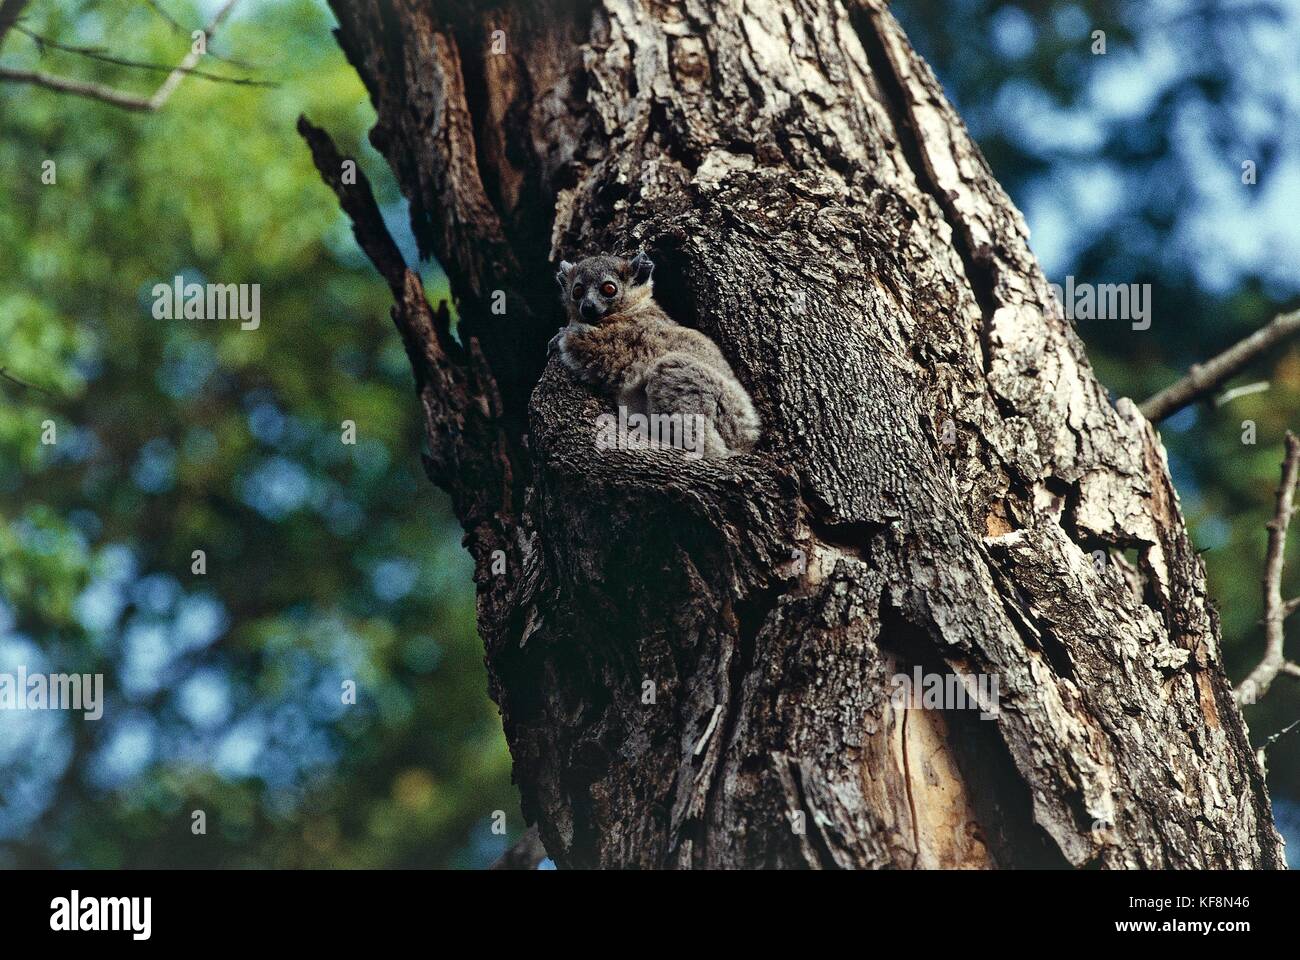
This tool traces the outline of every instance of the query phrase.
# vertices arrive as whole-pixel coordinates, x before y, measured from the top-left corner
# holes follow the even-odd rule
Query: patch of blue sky
[[[138,561],[133,550],[127,544],[115,543],[104,546],[93,561],[94,575],[116,583],[124,583],[135,579],[138,571]]]
[[[989,25],[990,35],[994,49],[1003,57],[1014,60],[1023,58],[1033,50],[1037,39],[1038,31],[1033,21],[1025,11],[1018,7],[1010,5],[1004,5],[996,10],[990,18]]]
[[[1283,299],[1300,290],[1300,217],[1294,216],[1294,198],[1300,190],[1300,141],[1285,137],[1278,140],[1278,153],[1265,168],[1262,157],[1222,155],[1213,111],[1191,94],[1180,100],[1171,133],[1176,152],[1167,160],[1178,176],[1138,176],[1092,164],[1032,182],[1020,200],[1033,236],[1032,245],[1052,280],[1068,269],[1083,241],[1123,214],[1126,200],[1142,198],[1152,191],[1191,187],[1196,201],[1180,203],[1180,223],[1161,256],[1172,266],[1191,264],[1204,287],[1223,295],[1233,289],[1244,275],[1261,275],[1273,296]],[[1056,106],[1045,92],[1023,81],[1009,81],[998,94],[996,109],[1004,133],[1032,153],[1083,156],[1097,149],[1108,131],[1141,119],[1163,93],[1182,79],[1188,68],[1177,30],[1144,31],[1137,49],[1111,45],[1105,55],[1096,56],[1083,110],[1067,111]],[[1247,142],[1264,140],[1277,133],[1279,107],[1291,123],[1300,111],[1300,63],[1292,54],[1300,45],[1300,4],[1278,4],[1271,18],[1243,18],[1239,36],[1225,38],[1244,93],[1230,106],[1235,133]],[[1171,0],[1157,9],[1145,4],[1142,16],[1175,18],[1188,11],[1187,3]],[[1152,238],[1131,234],[1120,238],[1131,248],[1152,247]],[[1255,161],[1257,184],[1242,184],[1243,162]],[[1250,56],[1232,57],[1236,48],[1250,51]],[[1129,223],[1126,229],[1140,232],[1140,225]]]
[[[0,727],[0,840],[12,839],[23,835],[47,809],[56,794],[55,786],[64,775],[73,755],[73,739],[67,715],[59,711],[24,711],[6,713]]]
[[[175,681],[178,661],[187,654],[203,649],[215,641],[228,626],[228,617],[223,606],[213,598],[202,595],[190,595],[176,601],[173,614],[169,617],[142,614],[133,616],[121,634],[121,661],[118,666],[122,690],[130,697],[137,699],[150,696]]]
[[[419,569],[415,563],[405,558],[391,558],[373,565],[370,574],[371,589],[377,598],[388,603],[393,603],[409,595],[418,581]]]
[[[1170,416],[1160,424],[1161,432],[1184,433],[1196,426],[1200,419],[1200,411],[1193,405],[1183,408]]]
[[[1049,280],[1063,285],[1084,240],[1092,232],[1105,229],[1122,207],[1126,195],[1124,181],[1114,168],[1098,163],[1059,165],[1056,175],[1040,178],[1029,185],[1024,202],[1024,212],[1030,228],[1031,245],[1039,259]],[[1088,278],[1075,278],[1081,282]]]
[[[1099,150],[1105,140],[1106,128],[1095,114],[1085,109],[1061,107],[1043,88],[1016,77],[1003,83],[996,94],[993,111],[1000,119],[1001,132],[1012,142],[1018,144],[1029,153],[1040,155],[1063,153],[1084,157]]]
[[[307,702],[308,715],[314,722],[329,723],[340,719],[351,706],[343,702],[345,675],[340,671],[331,668],[322,670],[313,687]]]
[[[176,652],[170,640],[167,625],[160,621],[135,617],[122,632],[122,655],[118,678],[122,691],[131,699],[147,698],[166,686],[173,680],[171,668],[174,662]]]
[[[245,503],[270,520],[280,520],[304,506],[312,495],[314,485],[311,475],[297,462],[282,456],[272,456],[262,461],[243,480],[241,487],[241,497]]]
[[[204,648],[215,642],[229,627],[230,619],[224,604],[212,595],[200,593],[184,595],[175,605],[173,625],[177,649],[188,652]]]
[[[1170,475],[1181,502],[1184,514],[1196,514],[1205,509],[1204,499],[1200,485],[1196,481],[1195,472],[1186,460],[1173,451],[1167,451]]]
[[[102,578],[92,579],[88,586],[80,593],[74,602],[73,611],[75,618],[88,633],[96,634],[111,630],[117,623],[128,602],[126,592],[120,583]]]
[[[493,832],[493,820],[489,817],[475,823],[471,829],[466,852],[471,867],[481,869],[490,865],[506,851],[508,844],[508,836]]]
[[[337,750],[331,745],[329,733],[323,728],[309,724],[298,704],[280,704],[272,713],[269,738],[257,759],[254,772],[273,789],[286,789],[300,785],[311,771],[329,765],[337,760]]]
[[[159,615],[168,614],[181,595],[181,588],[177,579],[169,574],[155,573],[140,577],[130,588],[131,600],[142,610]]]
[[[1058,36],[1065,39],[1079,40],[1089,35],[1092,28],[1092,24],[1088,15],[1081,7],[1072,4],[1056,8],[1053,12],[1053,27]]]
[[[276,404],[268,400],[263,400],[256,403],[247,413],[247,419],[251,435],[268,446],[278,446],[284,438],[286,431],[286,417]]]
[[[176,479],[176,452],[170,441],[164,438],[153,438],[142,445],[132,470],[132,480],[143,493],[154,494],[164,493],[172,488]]]
[[[266,721],[259,715],[255,714],[243,718],[229,729],[217,742],[212,765],[214,771],[224,778],[230,780],[238,780],[253,776],[267,744]]]
[[[225,669],[211,666],[198,669],[182,682],[176,692],[175,699],[177,709],[190,725],[201,731],[213,731],[225,726],[232,714],[232,695],[230,679]]]
[[[1288,866],[1293,869],[1300,868],[1300,804],[1278,794],[1274,799],[1273,808],[1278,828],[1286,844],[1286,849]]]
[[[153,717],[143,712],[134,711],[120,719],[113,725],[104,741],[92,754],[86,769],[86,778],[94,786],[102,790],[118,789],[129,784],[146,771],[155,760],[157,749],[157,724]]]
[[[87,546],[84,536],[76,528],[52,521],[50,515],[42,508],[38,507],[14,521],[11,525],[11,530],[27,552],[41,556],[52,556],[65,552],[70,546],[83,551]]]
[[[1199,520],[1195,525],[1195,531],[1194,540],[1198,550],[1205,551],[1219,549],[1227,546],[1231,541],[1232,529],[1230,524],[1220,516],[1212,515]]]
[[[1137,47],[1123,47],[1108,43],[1106,54],[1092,55],[1094,66],[1084,102],[1099,122],[1142,119],[1167,87],[1178,80],[1182,70],[1177,50],[1170,36],[1145,31]]]
[[[47,455],[52,463],[83,463],[94,457],[101,450],[102,445],[93,430],[88,427],[70,423],[60,423],[58,431],[58,442],[50,446]]]

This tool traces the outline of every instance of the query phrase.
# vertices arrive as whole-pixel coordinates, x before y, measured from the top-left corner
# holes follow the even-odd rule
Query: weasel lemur
[[[551,339],[550,350],[558,350],[562,363],[584,382],[612,396],[631,413],[700,415],[703,425],[703,456],[721,457],[750,450],[759,439],[760,421],[750,398],[716,344],[707,335],[674,322],[653,299],[653,262],[642,252],[629,261],[611,256],[588,257],[575,265],[564,260],[556,276],[569,322]]]

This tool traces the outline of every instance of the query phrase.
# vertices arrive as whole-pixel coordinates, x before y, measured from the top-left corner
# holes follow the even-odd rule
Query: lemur
[[[701,415],[704,435],[703,457],[723,457],[751,450],[759,438],[760,421],[751,400],[716,344],[704,333],[675,323],[653,299],[653,262],[642,251],[630,261],[612,256],[593,256],[574,264],[563,260],[556,275],[569,323],[553,337],[548,350],[558,352],[562,363],[582,381],[611,396],[631,413]]]

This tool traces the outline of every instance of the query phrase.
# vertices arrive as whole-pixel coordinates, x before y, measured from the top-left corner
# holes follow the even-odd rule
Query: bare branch
[[[387,282],[398,301],[404,295],[407,266],[383,219],[368,179],[353,159],[342,155],[326,132],[310,123],[305,116],[299,116],[297,129],[308,145],[316,165],[324,180],[336,193],[353,224],[353,231],[360,246]]]
[[[180,65],[168,76],[150,100],[150,110],[157,110],[165,103],[183,80],[186,71],[191,70],[203,55],[192,48]],[[232,11],[238,0],[226,0],[225,4],[220,8],[204,31],[205,37],[205,48],[207,42]]]
[[[488,868],[495,870],[533,870],[548,856],[539,836],[536,825],[530,827]]]
[[[1264,743],[1260,745],[1259,750],[1266,750],[1283,737],[1300,727],[1300,720],[1296,720],[1282,729],[1267,738]]]
[[[146,4],[162,19],[170,25],[175,32],[188,33],[189,29],[182,24],[167,12],[157,0],[145,0]],[[244,61],[208,50],[207,57],[244,69],[250,70],[254,68]]]
[[[185,32],[185,28],[161,6],[158,0],[145,0],[146,4],[162,19],[171,26],[172,29],[177,32]]]
[[[0,378],[8,381],[23,388],[36,391],[46,395],[52,395],[52,392],[43,387],[28,382],[17,377],[10,373],[7,369],[0,367]]]
[[[64,92],[100,101],[129,110],[154,113],[166,103],[187,74],[195,72],[195,65],[203,55],[191,49],[180,63],[172,70],[152,96],[142,97],[101,84],[24,70],[0,68],[0,81],[27,83],[60,92]],[[214,32],[230,14],[238,0],[228,0],[217,12],[205,30],[205,39],[210,39]],[[228,79],[227,82],[251,84],[255,82]],[[215,79],[215,75],[203,75],[208,79]],[[15,0],[5,0],[6,7]],[[5,8],[0,7],[0,15]]]
[[[1282,601],[1281,585],[1286,539],[1291,516],[1294,510],[1294,493],[1300,474],[1300,438],[1288,431],[1286,438],[1286,449],[1274,517],[1268,524],[1269,534],[1263,587],[1264,593],[1264,621],[1266,645],[1264,657],[1234,691],[1239,702],[1255,702],[1266,694],[1275,678],[1286,666],[1284,651],[1284,622],[1287,605]]]
[[[117,56],[107,53],[104,48],[89,47],[66,44],[38,34],[17,25],[15,29],[29,37],[40,47],[46,47],[97,61],[115,65],[161,73],[170,73],[181,70],[188,75],[208,80],[246,86],[267,87],[278,87],[275,82],[227,76],[213,73],[195,68],[185,69],[181,67],[136,60]]]
[[[1221,407],[1241,397],[1268,391],[1271,385],[1269,381],[1261,381],[1250,384],[1242,385],[1228,390],[1213,399],[1215,407]]]
[[[1140,405],[1140,410],[1146,419],[1153,423],[1157,423],[1214,390],[1272,348],[1300,332],[1300,309],[1290,313],[1278,315],[1267,325],[1203,364],[1194,365],[1183,378],[1153,396]]]
[[[68,93],[104,102],[130,110],[146,111],[150,109],[148,101],[100,84],[48,75],[30,71],[7,68],[0,68],[0,81],[4,81],[30,84],[54,91]]]

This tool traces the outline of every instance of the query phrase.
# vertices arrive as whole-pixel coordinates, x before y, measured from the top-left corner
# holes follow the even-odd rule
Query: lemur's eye
[[[607,281],[600,288],[602,293],[606,296],[612,296],[616,293],[617,289],[616,285],[612,282]]]
[[[575,284],[572,289],[572,297],[575,301],[581,299],[584,291],[582,284]]]

